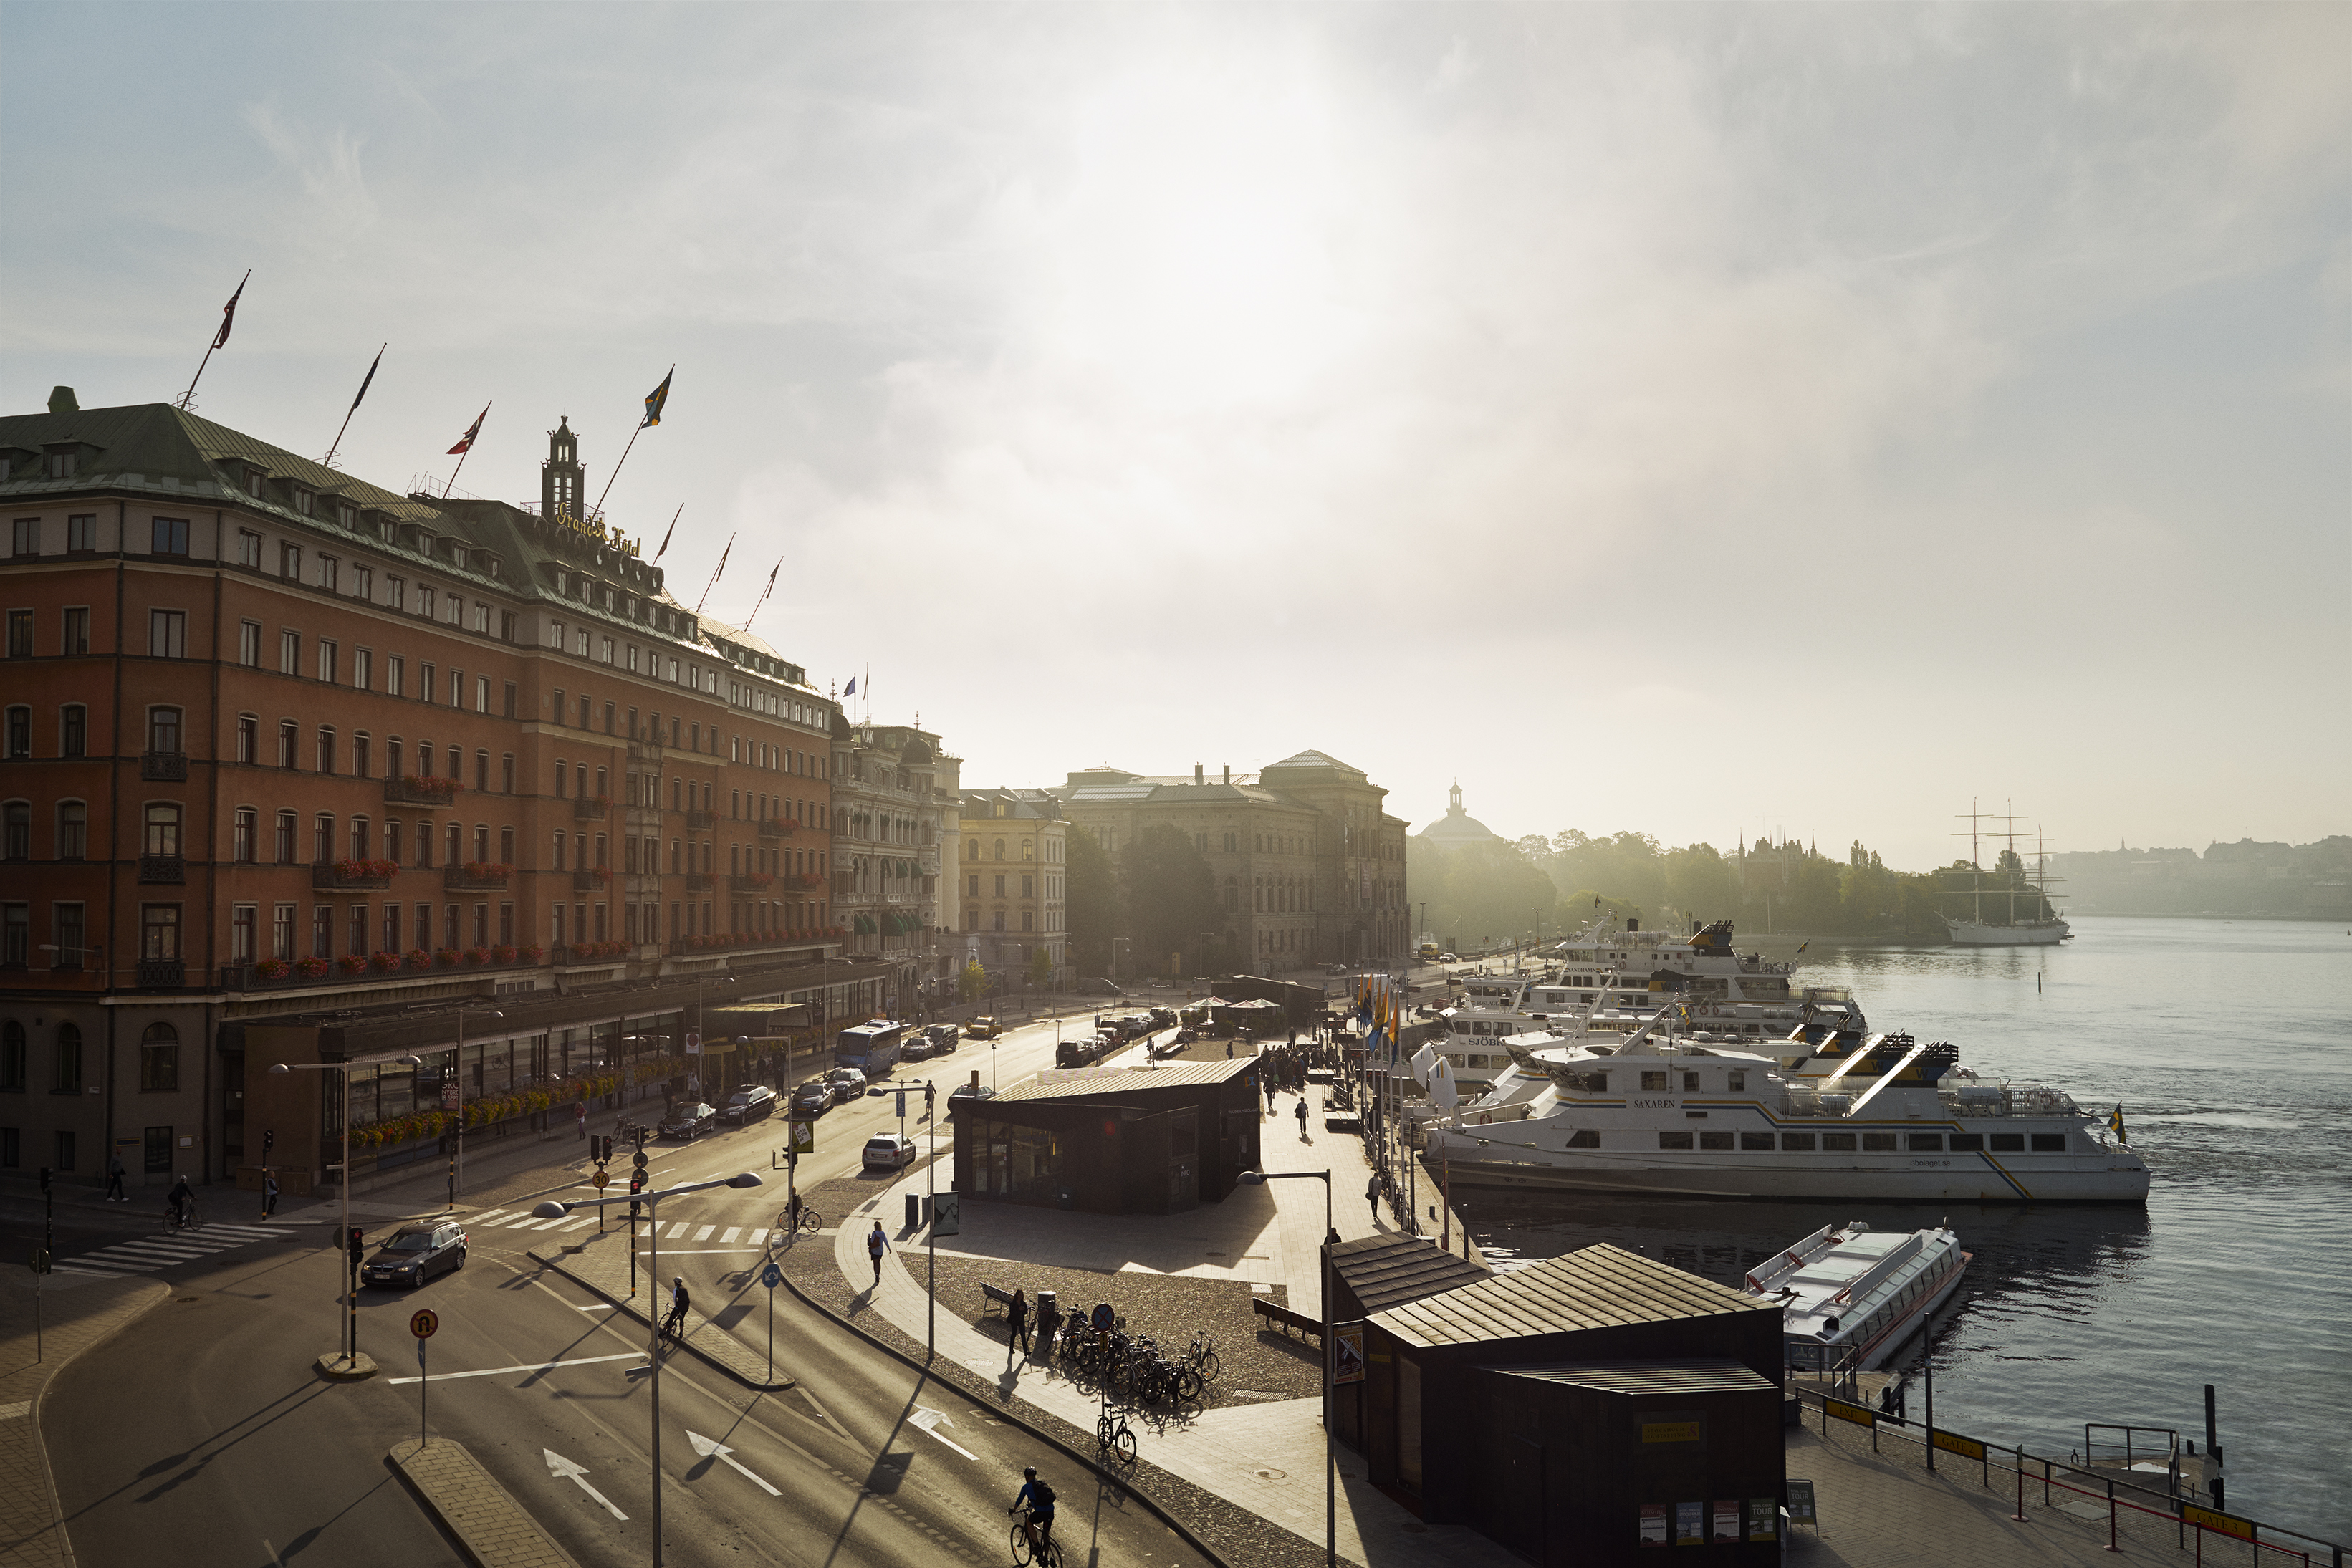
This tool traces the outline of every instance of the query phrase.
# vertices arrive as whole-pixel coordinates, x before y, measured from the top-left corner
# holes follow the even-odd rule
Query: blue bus
[[[836,1037],[836,1065],[859,1071],[869,1080],[886,1077],[899,1061],[906,1025],[887,1021],[871,1021],[843,1030]]]

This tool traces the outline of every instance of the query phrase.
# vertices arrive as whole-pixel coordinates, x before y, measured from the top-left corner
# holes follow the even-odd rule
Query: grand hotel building
[[[353,1069],[353,1124],[625,1073],[635,1082],[726,1064],[676,1060],[698,1000],[808,1002],[772,1015],[814,1024],[889,1000],[878,975],[845,957],[831,889],[835,706],[771,647],[686,611],[617,531],[580,520],[584,476],[568,421],[551,433],[539,507],[388,491],[166,404],[84,410],[60,387],[46,413],[0,417],[0,610],[6,617],[0,703],[0,1169],[47,1166],[96,1182],[115,1153],[135,1181],[218,1180],[257,1157],[261,1131],[275,1132],[275,1162],[320,1176],[341,1111],[324,1072],[264,1076],[265,1062],[420,1052],[425,1064]],[[372,1139],[385,1165],[415,1153]]]

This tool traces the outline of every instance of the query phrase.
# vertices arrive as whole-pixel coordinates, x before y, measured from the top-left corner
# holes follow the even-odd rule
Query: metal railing
[[[141,757],[141,778],[147,781],[184,781],[188,777],[188,758],[184,753],[177,751],[146,751]]]
[[[184,961],[176,959],[155,959],[141,958],[135,965],[135,983],[142,988],[175,988],[184,987],[186,967]]]
[[[609,801],[602,798],[575,798],[572,803],[572,816],[575,821],[602,821],[607,818],[609,810]]]
[[[182,885],[186,882],[184,857],[178,855],[141,855],[138,867],[138,883],[144,884]]]

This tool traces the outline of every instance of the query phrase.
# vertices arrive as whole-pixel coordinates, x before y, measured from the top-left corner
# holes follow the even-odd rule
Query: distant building
[[[961,796],[960,884],[948,904],[961,910],[957,945],[1009,988],[1021,985],[1037,949],[1045,951],[1053,967],[1052,983],[1060,984],[1076,977],[1068,963],[1066,905],[1068,824],[1055,796],[1043,791],[1002,789],[966,791]]]
[[[896,1013],[910,1012],[922,1003],[941,967],[940,901],[943,823],[956,813],[957,800],[937,789],[939,737],[909,726],[851,724],[842,717],[835,725],[832,790],[834,909],[835,921],[847,931],[843,956],[852,963],[879,965],[881,1007]]]
[[[1426,844],[1443,848],[1459,848],[1479,843],[1504,841],[1481,822],[1465,815],[1463,791],[1457,781],[1450,789],[1448,809],[1444,817],[1431,823],[1414,837]]]

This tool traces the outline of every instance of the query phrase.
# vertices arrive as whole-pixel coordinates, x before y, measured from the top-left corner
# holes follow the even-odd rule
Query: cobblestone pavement
[[[462,1445],[445,1437],[424,1444],[407,1440],[390,1449],[389,1458],[478,1568],[578,1568],[577,1562],[546,1535],[515,1499],[488,1473]]]
[[[154,1280],[51,1277],[40,1289],[39,1353],[36,1353],[35,1293],[30,1274],[11,1270],[0,1284],[0,1568],[69,1568],[72,1559],[38,1427],[41,1396],[49,1379],[65,1364],[169,1297],[166,1284]]]

